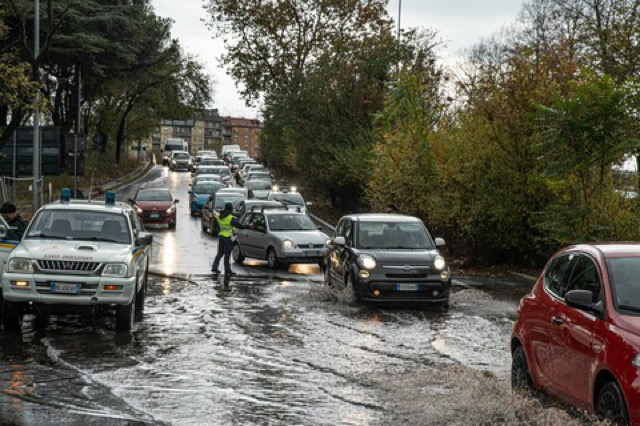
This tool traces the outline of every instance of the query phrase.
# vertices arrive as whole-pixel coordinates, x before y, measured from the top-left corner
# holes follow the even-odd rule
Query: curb
[[[118,189],[122,187],[136,182],[148,174],[153,168],[152,162],[148,162],[139,168],[122,177],[106,183],[94,189],[93,192],[87,192],[86,196],[91,199],[98,197],[111,190]]]

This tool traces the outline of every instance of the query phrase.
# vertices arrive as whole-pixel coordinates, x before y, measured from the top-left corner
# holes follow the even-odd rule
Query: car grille
[[[157,215],[159,216],[155,216],[151,219],[161,219],[165,217],[165,215],[164,213],[156,212],[145,212],[144,217],[146,218],[150,218],[151,216],[151,214]]]
[[[80,294],[68,293],[51,293],[51,282],[36,282],[36,289],[37,293],[42,294],[51,294],[65,296],[91,296],[96,293],[98,288],[98,284],[96,282],[95,284],[81,283],[81,290]]]
[[[95,272],[99,268],[100,264],[99,262],[70,261],[45,260],[39,260],[37,261],[39,269],[44,272],[53,271],[59,271],[64,272],[68,271],[87,272]]]
[[[300,244],[299,243],[298,248],[303,249],[322,249],[325,247],[324,244]]]
[[[423,279],[428,277],[428,273],[408,273],[404,274],[394,273],[388,273],[384,275],[388,278],[401,279]]]

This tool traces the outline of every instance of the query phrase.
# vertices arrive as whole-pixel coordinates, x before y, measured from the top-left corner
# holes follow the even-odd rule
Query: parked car
[[[189,153],[184,151],[173,151],[170,158],[169,166],[172,171],[189,170],[192,165],[192,161],[191,157]]]
[[[358,214],[343,217],[339,222],[334,235],[328,244],[324,265],[325,285],[330,292],[347,294],[358,301],[399,303],[403,302],[448,305],[451,285],[451,272],[438,248],[445,245],[444,240],[437,238],[433,240],[423,222],[417,218],[408,216],[388,214]]]
[[[250,192],[250,194],[253,198],[267,200],[272,189],[272,185],[270,181],[256,180],[251,180],[245,184],[245,188],[247,188]]]
[[[267,260],[269,267],[273,269],[293,263],[322,263],[325,251],[325,246],[328,236],[320,231],[314,223],[306,214],[288,211],[281,206],[277,208],[263,207],[245,213],[239,221],[246,225],[254,224],[255,229],[236,229],[236,242],[232,254],[234,261],[240,263],[247,257]]]
[[[637,380],[640,368],[640,243],[611,243],[572,246],[560,251],[550,259],[530,293],[521,300],[511,338],[512,366],[512,384],[515,389],[538,388],[558,397],[573,406],[592,412],[617,424],[640,425],[640,388]]]
[[[129,200],[142,223],[147,224],[162,225],[166,225],[170,228],[176,228],[176,204],[180,200],[174,199],[169,189],[158,188],[148,189],[140,189],[133,198]]]
[[[204,206],[202,212],[202,219],[201,224],[202,230],[206,232],[208,230],[214,236],[218,235],[219,229],[216,219],[216,213],[219,213],[223,211],[226,204],[231,203],[234,208],[242,201],[246,200],[247,198],[243,193],[233,192],[227,192],[221,189],[213,195],[212,195]]]
[[[287,208],[305,213],[307,206],[312,206],[313,204],[305,201],[301,194],[296,192],[280,192],[272,191],[266,199],[279,202],[287,206]]]
[[[208,200],[210,196],[222,188],[226,187],[226,185],[222,183],[210,181],[206,181],[204,182],[198,182],[195,186],[194,184],[189,192],[190,198],[190,212],[192,216],[201,213],[202,207]]]
[[[151,258],[152,234],[146,232],[129,204],[115,202],[115,193],[107,192],[105,203],[70,200],[70,191],[63,190],[61,201],[46,205],[37,212],[20,243],[10,254],[2,278],[2,315],[5,333],[20,332],[24,313],[36,314],[36,323],[45,324],[47,316],[52,313],[70,313],[102,311],[115,308],[115,325],[117,330],[129,330],[135,320],[140,320],[147,290],[148,265]]]

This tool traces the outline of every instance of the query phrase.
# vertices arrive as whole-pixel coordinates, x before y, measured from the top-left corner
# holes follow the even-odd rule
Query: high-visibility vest
[[[219,236],[230,238],[232,236],[233,228],[231,224],[233,217],[234,216],[230,214],[222,218],[218,215],[217,220],[219,227]]]

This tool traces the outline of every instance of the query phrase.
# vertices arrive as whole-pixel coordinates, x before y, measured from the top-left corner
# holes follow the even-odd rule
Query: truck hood
[[[24,239],[12,253],[10,257],[21,257],[42,260],[59,260],[82,261],[105,262],[128,262],[128,258],[131,253],[131,248],[128,244],[123,244],[104,242],[80,241],[46,240],[36,240]]]

